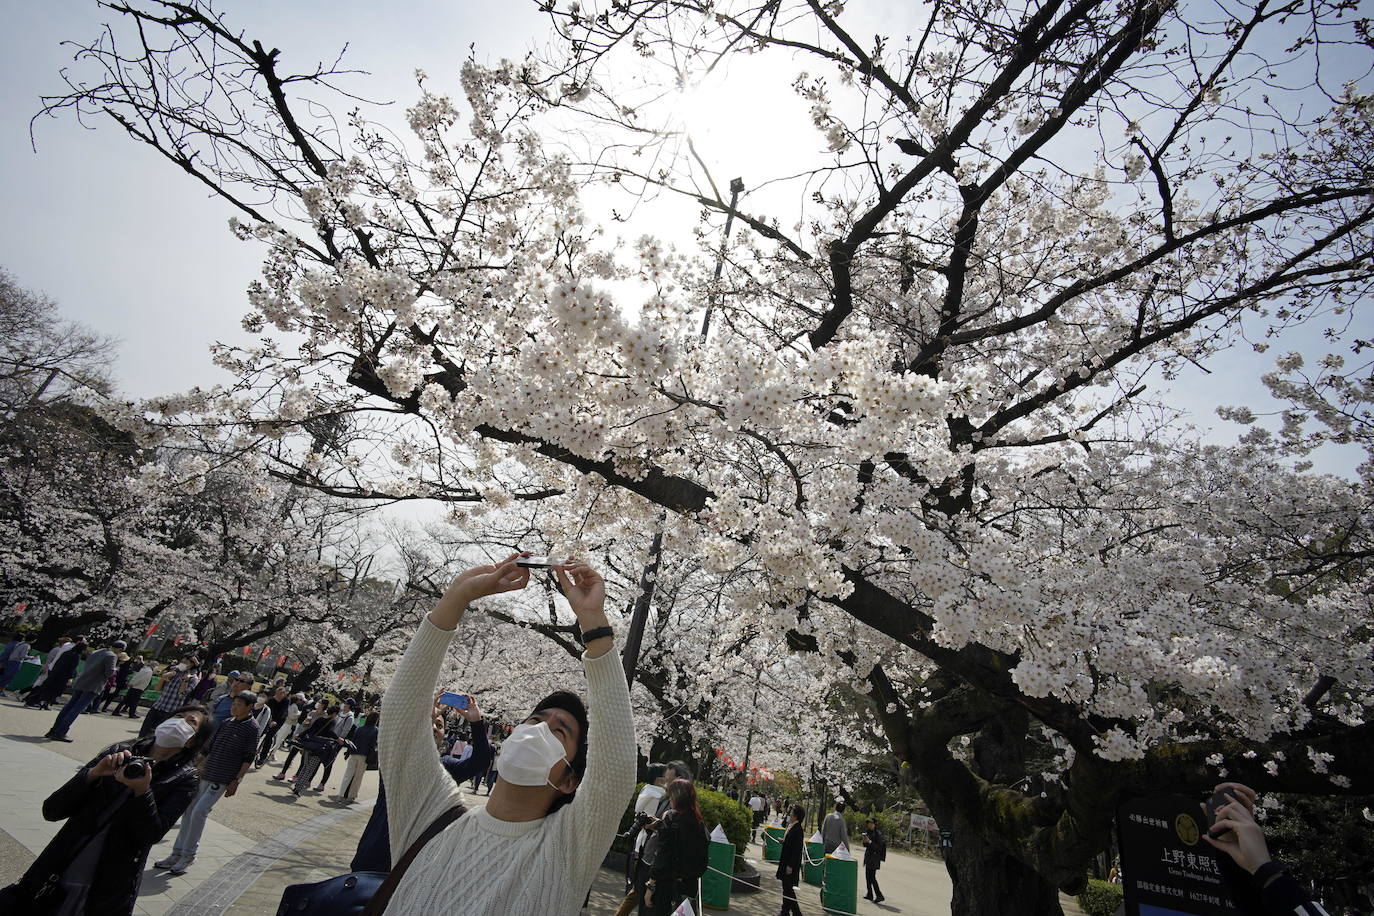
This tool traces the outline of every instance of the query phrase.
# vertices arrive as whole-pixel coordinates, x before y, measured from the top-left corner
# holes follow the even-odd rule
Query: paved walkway
[[[270,766],[250,774],[239,793],[214,807],[195,865],[181,878],[150,868],[144,874],[136,913],[142,916],[258,916],[275,912],[284,886],[344,873],[370,811],[377,787],[376,773],[367,773],[359,805],[343,806],[328,799],[336,789],[344,767],[337,766],[326,793],[295,800],[285,784],[268,780],[275,770]],[[57,713],[25,709],[13,701],[0,699],[0,830],[0,887],[19,878],[60,826],[44,821],[39,810],[43,799],[106,745],[136,736],[138,721],[101,715],[83,715],[71,730],[72,745],[41,739]],[[949,916],[950,883],[942,863],[893,851],[879,876],[887,901],[879,906],[860,899],[859,916],[896,913],[912,916]],[[756,863],[765,876],[760,893],[735,896],[728,913],[744,916],[772,916],[782,901],[771,863]],[[604,868],[596,876],[586,914],[610,916],[620,898],[621,876]],[[804,914],[821,914],[817,890],[803,885],[798,894]],[[175,827],[149,857],[152,862],[169,853]],[[468,805],[484,805],[484,796],[467,796]],[[1079,912],[1066,897],[1066,914]]]

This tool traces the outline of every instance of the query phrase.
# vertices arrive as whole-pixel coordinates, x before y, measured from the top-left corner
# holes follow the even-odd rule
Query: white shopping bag
[[[691,905],[690,900],[684,900],[673,912],[670,916],[695,916],[695,913]]]

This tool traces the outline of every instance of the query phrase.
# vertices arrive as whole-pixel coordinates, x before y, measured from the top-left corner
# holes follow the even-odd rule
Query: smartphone
[[[528,568],[551,568],[555,566],[561,565],[562,561],[556,558],[549,556],[525,556],[517,558],[517,567]]]
[[[438,698],[441,704],[463,710],[469,708],[469,700],[466,695],[450,691],[446,691]]]
[[[1208,800],[1205,806],[1208,828],[1208,834],[1214,838],[1218,838],[1232,832],[1228,830],[1224,830],[1219,833],[1213,832],[1212,828],[1215,823],[1217,815],[1217,809],[1236,799],[1234,793],[1228,789],[1215,792]]]

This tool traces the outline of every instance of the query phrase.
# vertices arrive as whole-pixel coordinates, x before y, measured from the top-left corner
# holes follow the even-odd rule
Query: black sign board
[[[1121,867],[1126,916],[1238,916],[1242,912],[1234,903],[1223,874],[1222,854],[1201,837],[1206,828],[1206,819],[1198,800],[1182,796],[1164,796],[1129,800],[1119,808],[1117,825],[1121,851]]]

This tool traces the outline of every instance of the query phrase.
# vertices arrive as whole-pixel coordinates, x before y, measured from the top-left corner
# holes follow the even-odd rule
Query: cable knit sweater
[[[583,657],[588,684],[588,748],[586,772],[574,801],[542,819],[526,822],[498,821],[481,808],[470,811],[433,839],[415,859],[385,911],[390,916],[452,912],[470,916],[577,916],[596,872],[609,847],[635,785],[636,746],[629,696],[618,654],[611,650],[595,660]],[[453,632],[440,629],[424,619],[388,686],[383,703],[385,714],[379,737],[381,769],[388,794],[390,843],[394,859],[400,857],[435,818],[461,800],[461,794],[440,763],[432,740],[431,713],[437,678]]]

